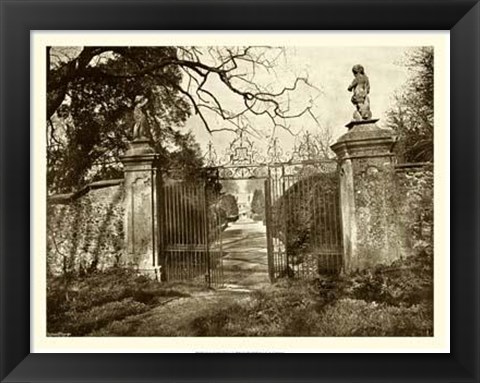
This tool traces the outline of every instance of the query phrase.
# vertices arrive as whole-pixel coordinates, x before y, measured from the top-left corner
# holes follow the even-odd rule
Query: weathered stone
[[[370,109],[369,92],[370,90],[369,77],[365,74],[364,67],[358,64],[353,66],[352,71],[354,75],[354,79],[347,89],[353,93],[351,101],[355,106],[356,110],[353,115],[353,118],[355,121],[360,120],[367,120],[371,119],[372,115]]]
[[[123,180],[97,181],[86,186],[77,192],[52,196],[48,198],[47,209],[47,271],[49,275],[57,275],[102,270],[112,267],[122,265],[124,245],[123,237],[124,215],[124,203]]]
[[[395,189],[392,197],[395,202],[397,225],[397,238],[402,256],[407,256],[413,254],[419,250],[418,246],[426,247],[433,246],[433,221],[434,209],[433,202],[434,182],[433,165],[430,163],[418,163],[416,164],[404,164],[395,166]]]
[[[148,134],[150,133],[150,130],[146,116],[142,108],[148,103],[148,99],[143,96],[137,96],[135,99],[135,105],[133,113],[134,121],[133,132],[132,137],[133,135],[133,141],[142,141],[148,138]]]
[[[125,249],[127,264],[136,268],[141,272],[160,278],[158,261],[160,244],[159,214],[160,210],[159,199],[159,193],[161,186],[161,177],[158,171],[158,156],[146,140],[138,140],[131,143],[130,148],[121,159],[124,165],[125,205]]]
[[[346,124],[345,126],[350,129],[354,127],[355,126],[359,126],[357,130],[356,129],[356,133],[372,130],[376,131],[378,129],[377,128],[374,124],[380,120],[378,119],[368,119],[364,120],[353,120]]]
[[[381,263],[390,263],[399,256],[391,232],[395,230],[392,221],[393,208],[390,196],[394,185],[394,155],[391,150],[395,141],[391,130],[381,129],[374,123],[378,120],[364,121],[351,122],[350,130],[340,138],[331,148],[337,155],[341,166],[340,192],[341,200],[345,258],[345,271],[349,272],[374,266]]]
[[[124,156],[124,158],[139,157],[140,155],[140,157],[144,155],[155,155],[156,153],[154,149],[150,146],[150,141],[147,139],[139,139],[129,143],[129,147],[127,151]],[[140,162],[138,161],[132,160],[134,161],[132,162]],[[133,161],[128,161],[131,162]]]

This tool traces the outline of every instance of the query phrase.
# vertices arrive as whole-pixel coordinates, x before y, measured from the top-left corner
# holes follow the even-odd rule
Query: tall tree
[[[143,95],[149,99],[146,109],[147,118],[151,128],[150,133],[158,153],[163,157],[161,163],[167,165],[189,158],[193,163],[200,161],[200,151],[191,135],[179,133],[169,127],[174,126],[181,126],[190,114],[190,109],[179,92],[161,86],[165,82],[180,84],[182,77],[177,67],[164,68],[160,74],[131,77],[129,74],[136,70],[142,63],[155,61],[171,54],[172,48],[136,48],[131,51],[132,59],[111,53],[99,56],[94,65],[85,67],[80,73],[77,69],[67,70],[71,63],[82,59],[85,51],[89,52],[90,48],[84,48],[76,60],[65,62],[58,60],[51,64],[48,104],[48,111],[53,108],[52,104],[57,104],[61,93],[64,97],[62,103],[48,121],[48,182],[50,190],[58,192],[74,190],[89,181],[108,176],[120,176],[119,156],[125,151],[133,123],[133,103],[136,95]],[[57,86],[61,77],[69,79],[63,87]],[[71,70],[77,71],[76,77],[70,74]]]
[[[274,69],[276,58],[282,53],[282,49],[259,47],[76,47],[66,48],[50,47],[47,51],[47,129],[48,147],[49,189],[57,191],[68,191],[106,172],[119,173],[115,165],[119,155],[125,150],[132,123],[133,102],[136,96],[143,95],[149,100],[147,107],[147,119],[152,129],[151,134],[157,150],[166,159],[170,159],[172,151],[179,152],[177,159],[185,159],[186,152],[199,154],[191,137],[179,133],[171,127],[182,126],[191,113],[198,116],[208,131],[223,130],[232,130],[245,125],[249,115],[264,118],[274,127],[288,128],[287,120],[310,113],[311,104],[297,109],[291,108],[290,93],[302,86],[310,86],[306,78],[298,78],[288,86],[280,87],[270,84],[263,86],[256,81],[255,74],[261,71],[269,72]],[[228,124],[216,130],[211,123],[215,116],[219,116]],[[221,98],[228,93],[230,99]]]
[[[251,205],[251,210],[254,215],[261,219],[263,219],[265,215],[265,197],[263,191],[260,189],[256,189],[253,194]]]
[[[402,162],[433,162],[434,150],[433,144],[434,130],[434,52],[433,47],[421,47],[415,49],[407,56],[405,64],[411,72],[410,77],[400,93],[396,95],[395,104],[388,113],[388,125],[398,134],[398,142],[395,151]]]
[[[237,199],[231,194],[225,194],[220,197],[220,204],[219,202],[220,207],[224,210],[227,217],[231,217],[238,216],[239,212],[237,201]]]

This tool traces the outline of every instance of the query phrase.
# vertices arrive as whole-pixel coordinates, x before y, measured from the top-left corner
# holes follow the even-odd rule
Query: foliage
[[[319,129],[312,137],[313,143],[318,150],[318,156],[325,159],[332,159],[337,158],[331,147],[335,142],[334,138],[332,125],[329,123]]]
[[[398,141],[395,150],[402,162],[433,162],[434,106],[434,52],[433,47],[419,47],[412,51],[407,57],[405,64],[411,72],[410,78],[404,86],[402,91],[396,95],[395,106],[388,112],[388,125],[398,134]]]
[[[70,192],[95,179],[120,177],[119,156],[125,152],[132,131],[134,101],[137,96],[144,96],[148,101],[144,109],[150,130],[150,136],[165,168],[185,171],[185,177],[194,176],[202,163],[198,146],[189,133],[178,131],[193,112],[208,131],[229,130],[248,124],[248,115],[265,119],[275,127],[289,128],[285,125],[288,119],[310,113],[311,105],[304,105],[302,110],[290,110],[290,94],[299,87],[311,87],[306,78],[297,78],[292,86],[280,87],[262,86],[255,80],[255,73],[271,73],[277,57],[282,53],[282,49],[255,47],[150,47],[107,46],[103,47],[47,47],[47,91],[48,189],[50,193]],[[235,128],[222,127],[215,130],[210,124],[218,116]],[[239,110],[232,109],[231,96],[238,98]],[[220,97],[227,92],[231,97]]]
[[[254,219],[259,220],[263,220],[265,217],[265,197],[262,189],[255,189],[252,199],[251,204],[251,211],[253,214]]]
[[[426,307],[417,305],[406,308],[391,306],[374,302],[367,302],[360,300],[356,300],[345,298],[340,300],[334,305],[327,307],[320,317],[316,324],[318,331],[316,336],[342,336],[346,337],[357,336],[367,336],[371,337],[388,336],[433,336],[432,318]]]
[[[199,296],[190,297],[191,288],[157,283],[128,271],[117,269],[104,273],[95,273],[79,279],[49,278],[47,288],[47,312],[49,333],[66,333],[72,335],[119,336],[140,335],[136,330],[141,327],[143,335],[155,334],[193,336],[433,336],[433,257],[428,246],[416,254],[387,266],[383,264],[372,271],[360,272],[351,276],[323,276],[311,281],[286,279],[241,297],[237,294],[229,296],[222,293],[220,300],[201,300]],[[162,319],[162,328],[151,328],[152,314],[138,315],[178,296],[183,297],[181,306],[183,314],[181,324],[174,318],[167,323]],[[206,302],[202,307],[198,306],[199,302]]]
[[[205,225],[207,212],[206,207],[210,200],[201,189],[205,186],[201,183],[173,182],[163,187],[164,197],[168,205],[164,222],[165,240],[167,244],[175,244],[181,241],[187,244],[200,244],[204,243],[206,230]],[[213,215],[213,207],[208,210],[210,219]]]
[[[238,302],[220,308],[197,318],[190,324],[190,332],[196,336],[286,336],[290,335],[305,336],[311,335],[312,326],[316,318],[317,303],[308,291],[311,287],[303,283],[285,281],[281,285],[254,292],[252,300],[239,303]],[[310,325],[305,326],[306,322]]]
[[[342,279],[324,277],[313,282],[303,281],[281,281],[276,285],[254,293],[252,299],[223,306],[201,316],[192,321],[189,334],[200,336],[409,336],[433,336],[433,308],[431,299],[420,294],[414,299],[398,296],[387,302],[381,299],[385,296],[377,290],[371,292],[367,300],[351,295],[348,282]],[[386,289],[396,291],[402,288],[402,281],[406,278],[399,273],[398,278],[392,277],[385,282]],[[411,292],[422,284],[414,286],[416,280],[410,279],[413,283]],[[367,279],[361,282],[357,280],[358,284],[368,284]],[[402,304],[407,300],[410,304]]]
[[[225,213],[227,218],[228,217],[234,217],[238,216],[239,212],[237,201],[237,199],[231,194],[223,194],[220,198],[219,206]]]
[[[373,271],[360,272],[352,276],[319,276],[316,280],[310,281],[280,280],[277,284],[255,293],[251,300],[223,307],[200,317],[192,322],[191,329],[195,335],[206,336],[433,336],[433,255],[428,247],[407,258],[399,260],[390,265],[380,265]]]
[[[117,186],[95,189],[84,195],[66,203],[47,203],[47,272],[53,275],[64,274],[82,274],[115,266],[119,264],[124,246],[124,192],[122,186]]]
[[[430,247],[426,247],[417,254],[395,262],[388,266],[380,265],[372,271],[369,270],[357,273],[350,278],[345,289],[345,294],[350,297],[367,301],[383,302],[395,306],[410,306],[422,303],[433,304],[433,255]]]
[[[413,169],[406,168],[396,174],[396,188],[391,194],[391,200],[395,215],[398,222],[403,231],[398,233],[401,245],[407,248],[431,252],[433,247],[434,221],[434,175],[432,166],[423,166],[420,168],[416,167]]]
[[[50,276],[47,280],[47,330],[49,334],[61,333],[76,336],[82,336],[102,327],[113,321],[122,319],[128,316],[144,312],[167,297],[176,297],[189,296],[186,292],[164,286],[144,276],[138,276],[134,271],[116,268],[103,272],[96,272],[80,278],[74,278],[70,275],[56,278]]]
[[[141,76],[130,76],[141,66],[148,65],[175,54],[175,48],[152,48],[137,47],[128,49],[128,54],[105,54],[93,65],[86,67],[84,71],[66,83],[66,94],[63,102],[49,119],[48,166],[48,184],[50,191],[67,192],[77,189],[86,183],[102,178],[119,178],[123,175],[120,170],[119,159],[126,149],[133,125],[133,114],[134,100],[137,95],[143,95],[149,99],[145,110],[155,148],[161,156],[161,163],[168,167],[197,167],[201,165],[200,150],[190,133],[182,133],[169,127],[182,126],[190,114],[189,106],[181,96],[179,91],[167,88],[164,84],[179,84],[182,78],[179,68],[167,67],[158,72],[145,74]],[[55,81],[55,75],[72,61],[66,63],[58,62],[51,69],[49,78],[51,83]]]
[[[318,247],[326,245],[328,241],[341,235],[340,219],[332,220],[331,215],[335,210],[338,177],[337,173],[317,173],[296,180],[274,204],[272,208],[272,231],[273,235],[284,242],[290,259],[296,263],[302,262],[304,255],[318,251]],[[317,227],[324,227],[320,237]],[[330,222],[327,226],[326,222]]]
[[[165,243],[169,244],[196,245],[204,244],[207,240],[206,233],[209,235],[208,241],[214,241],[217,234],[218,229],[223,227],[227,221],[227,216],[222,201],[223,196],[219,195],[218,183],[212,181],[206,184],[202,182],[193,181],[189,182],[185,181],[169,181],[163,189],[164,196],[168,206],[163,222],[164,222]]]

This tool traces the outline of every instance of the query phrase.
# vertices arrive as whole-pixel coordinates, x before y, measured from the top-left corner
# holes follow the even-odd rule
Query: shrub
[[[327,307],[319,318],[317,325],[318,335],[324,336],[433,336],[433,322],[431,314],[427,307],[419,305],[414,305],[410,307],[396,307],[374,302],[366,302],[362,300],[355,300],[347,298],[338,301],[334,304]]]
[[[238,216],[239,212],[238,207],[237,200],[234,195],[230,194],[223,194],[219,199],[219,208],[223,209],[224,212],[227,217],[233,217]]]
[[[142,303],[136,301],[131,298],[128,298],[121,301],[111,302],[98,306],[95,306],[83,312],[69,311],[65,313],[64,318],[66,322],[62,329],[64,333],[69,333],[73,336],[82,336],[87,334],[106,325],[112,321],[122,319],[128,316],[143,313],[148,309],[148,306]]]
[[[341,223],[338,206],[338,175],[335,171],[331,173],[318,173],[296,180],[272,206],[272,224],[271,231],[273,236],[280,239],[285,245],[289,260],[295,265],[300,264],[313,255],[319,255],[332,252],[341,239]],[[335,267],[340,268],[341,263]],[[319,226],[323,230],[318,230]]]
[[[403,275],[400,271],[396,279],[391,276],[384,280],[382,274],[359,274],[354,282],[333,276],[327,277],[320,277],[313,281],[282,281],[263,290],[254,292],[250,300],[221,307],[197,318],[193,321],[187,333],[199,336],[429,336],[433,335],[433,311],[431,302],[424,293],[412,298],[413,291],[405,291],[405,295],[396,295],[392,292],[399,290],[407,285],[404,281],[409,279],[409,274]],[[408,260],[407,264],[414,261]]]
[[[264,219],[265,215],[265,197],[262,189],[256,189],[253,194],[252,200],[251,203],[251,210],[253,217],[254,220],[259,221]]]
[[[399,260],[388,266],[379,266],[372,271],[365,271],[352,276],[346,289],[346,295],[356,299],[360,299],[368,301],[384,302],[394,306],[410,306],[424,302],[433,305],[433,255],[429,249],[425,248],[416,255]]]
[[[95,272],[82,277],[63,276],[65,277],[47,278],[47,333],[69,333],[76,336],[85,335],[103,326],[112,321],[121,319],[127,316],[142,313],[166,297],[181,296],[189,296],[189,294],[161,284],[144,276],[138,274],[131,270],[116,268],[101,272]]]
[[[190,332],[198,336],[304,336],[313,335],[315,331],[315,324],[318,320],[318,312],[325,302],[314,295],[314,286],[306,282],[300,281],[283,281],[276,285],[253,293],[252,299],[241,303],[236,303],[199,317],[192,322]]]

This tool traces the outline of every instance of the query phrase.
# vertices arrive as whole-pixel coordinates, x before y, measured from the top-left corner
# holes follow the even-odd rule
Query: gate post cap
[[[127,152],[125,153],[125,157],[137,156],[149,154],[156,154],[155,150],[151,145],[149,140],[147,139],[138,139],[130,142],[129,141],[129,146]]]
[[[331,147],[340,159],[354,155],[378,155],[379,153],[390,155],[396,141],[392,129],[382,129],[375,124],[380,119],[365,120],[352,121],[346,125],[350,130],[340,137]]]

